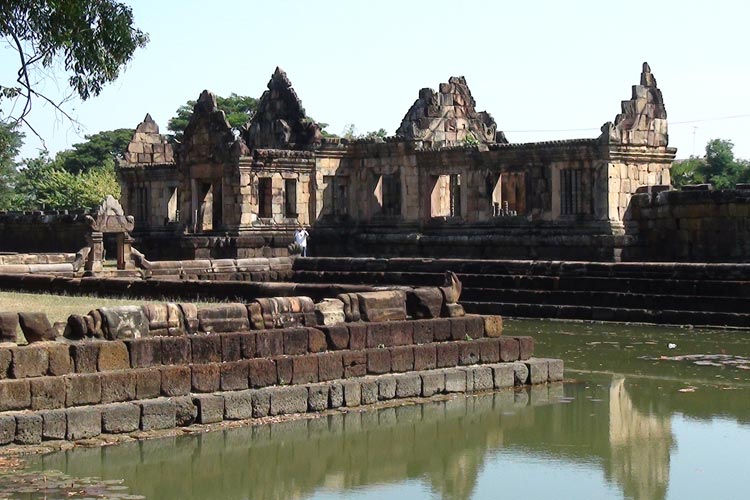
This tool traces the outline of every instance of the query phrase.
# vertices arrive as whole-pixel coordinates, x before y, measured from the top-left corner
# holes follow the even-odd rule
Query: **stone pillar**
[[[86,236],[87,243],[90,248],[87,260],[85,264],[85,270],[87,275],[97,274],[103,270],[102,261],[104,247],[103,246],[103,233],[98,231],[93,231]]]
[[[134,238],[128,233],[119,233],[117,236],[117,270],[133,269],[135,267],[131,258],[132,245]]]

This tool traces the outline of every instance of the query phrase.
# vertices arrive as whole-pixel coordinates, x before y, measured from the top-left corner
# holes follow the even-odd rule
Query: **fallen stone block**
[[[216,305],[211,307],[199,308],[197,314],[200,331],[207,333],[236,332],[249,330],[250,326],[247,308],[244,304],[235,303],[230,304]]]
[[[168,429],[176,427],[176,405],[170,399],[164,398],[156,398],[158,399],[139,401],[141,413],[141,430],[145,431],[152,430]]]
[[[53,340],[56,338],[56,334],[51,325],[45,313],[33,312],[19,312],[18,315],[19,324],[26,340],[30,343]]]
[[[118,306],[116,307],[103,307],[98,309],[102,319],[102,330],[104,337],[109,340],[124,339],[138,339],[149,335],[148,321],[141,306]]]
[[[186,334],[185,321],[182,310],[178,304],[174,303],[166,303],[164,304],[147,304],[142,306],[149,323],[149,331],[151,335],[160,335],[177,336]]]
[[[407,292],[406,297],[406,304],[407,314],[415,319],[427,319],[440,317],[444,299],[443,294],[439,288],[435,287],[424,287],[422,288],[416,288]]]
[[[305,413],[308,408],[308,391],[307,387],[289,386],[270,389],[271,398],[270,413],[271,416],[298,413]]]
[[[15,415],[16,422],[15,443],[25,445],[32,445],[41,443],[43,434],[43,420],[41,416],[35,413],[21,413]]]
[[[406,299],[405,292],[401,290],[390,290],[386,291],[367,292],[357,293],[362,319],[369,322],[396,321],[406,319]]]
[[[462,305],[456,304],[445,303],[443,306],[442,316],[450,318],[457,318],[465,316],[465,311]]]
[[[346,322],[346,317],[344,311],[344,303],[338,299],[332,299],[324,299],[315,305],[315,316],[318,324],[323,325],[334,325]]]
[[[92,407],[70,408],[66,410],[67,422],[66,439],[72,441],[95,437],[101,435],[101,412],[98,406]]]
[[[0,342],[16,344],[17,343],[19,328],[19,322],[18,313],[14,312],[0,312]]]
[[[116,434],[137,431],[140,427],[141,408],[138,405],[130,403],[116,403],[100,406],[101,411],[102,433]]]

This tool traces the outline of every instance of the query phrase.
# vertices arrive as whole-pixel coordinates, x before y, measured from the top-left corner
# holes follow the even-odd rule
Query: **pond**
[[[567,383],[477,396],[463,396],[439,402],[366,411],[99,448],[79,449],[30,458],[28,472],[0,477],[0,498],[240,499],[263,498],[349,499],[408,498],[422,499],[557,498],[631,498],[635,499],[746,498],[744,457],[750,449],[750,332],[607,324],[507,320],[505,333],[535,336],[538,355],[565,359]],[[46,493],[33,493],[44,486]]]

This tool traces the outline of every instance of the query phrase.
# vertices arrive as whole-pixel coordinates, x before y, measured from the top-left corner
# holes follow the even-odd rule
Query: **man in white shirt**
[[[294,235],[294,241],[300,246],[301,250],[301,256],[306,257],[307,255],[307,240],[310,234],[300,225],[296,231]]]

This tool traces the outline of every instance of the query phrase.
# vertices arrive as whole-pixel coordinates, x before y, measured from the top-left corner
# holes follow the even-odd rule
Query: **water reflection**
[[[454,499],[512,497],[559,497],[569,490],[573,497],[655,499],[669,498],[670,478],[682,477],[681,490],[690,492],[689,482],[701,480],[690,471],[673,469],[679,442],[672,425],[673,414],[681,414],[682,439],[700,439],[701,426],[691,427],[682,416],[711,423],[717,414],[744,423],[750,422],[749,383],[718,367],[664,365],[642,357],[658,355],[666,334],[686,352],[715,352],[718,346],[735,346],[736,355],[747,355],[748,346],[731,337],[713,336],[714,346],[690,332],[668,330],[639,332],[581,325],[577,337],[556,334],[547,325],[527,321],[515,333],[535,333],[540,353],[567,358],[568,375],[581,381],[410,406],[333,415],[327,417],[96,449],[81,449],[37,458],[36,467],[61,470],[74,477],[97,476],[107,479],[123,478],[131,493],[154,499],[341,498],[351,497],[380,498],[387,496]],[[732,497],[732,484],[717,485],[716,497]],[[742,461],[738,456],[728,464],[742,474]],[[694,393],[679,392],[688,384],[697,388]],[[611,368],[610,373],[598,373],[601,365]],[[747,424],[740,431],[750,436]]]

